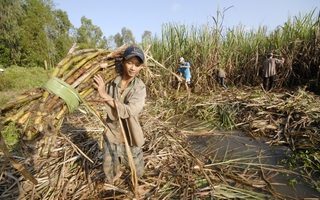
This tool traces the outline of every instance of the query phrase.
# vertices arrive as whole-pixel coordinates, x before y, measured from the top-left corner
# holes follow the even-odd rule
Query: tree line
[[[67,12],[60,9],[56,9],[54,1],[50,0],[0,0],[0,66],[9,67],[7,66],[16,65],[26,67],[43,66],[45,60],[49,67],[54,67],[54,65],[67,55],[70,48],[76,43],[78,48],[97,48],[114,49],[125,44],[136,43],[135,39],[131,30],[123,27],[120,32],[108,37],[104,36],[102,31],[99,26],[94,25],[92,21],[84,16],[81,19],[81,26],[77,29],[70,21]],[[146,30],[142,36],[142,40],[151,39],[151,32]]]

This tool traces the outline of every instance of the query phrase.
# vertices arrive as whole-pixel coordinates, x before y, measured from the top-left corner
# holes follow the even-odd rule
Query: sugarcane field
[[[176,24],[165,24],[162,28],[162,36],[144,41],[140,44],[125,43],[115,48],[93,48],[76,42],[68,43],[68,47],[59,53],[59,59],[30,54],[23,59],[29,60],[33,56],[41,59],[35,67],[13,64],[9,67],[2,65],[0,57],[0,200],[85,200],[130,199],[153,200],[181,199],[186,200],[206,199],[316,200],[320,198],[320,14],[314,10],[303,16],[295,16],[292,24],[286,23],[270,33],[262,27],[255,31],[245,31],[241,26],[229,31],[222,31],[221,12],[217,12],[211,26],[190,27]],[[142,146],[144,166],[144,174],[138,178],[134,164],[126,168],[121,166],[121,173],[113,183],[107,182],[103,164],[105,133],[110,129],[106,122],[109,105],[103,100],[94,84],[94,77],[99,74],[107,84],[120,75],[118,61],[124,58],[124,52],[129,46],[140,47],[144,54],[143,67],[137,76],[144,82],[147,94],[144,107],[139,115],[139,121],[145,141]],[[271,55],[276,61],[276,73],[273,83],[267,83],[263,65]],[[181,61],[190,63],[190,84],[180,71]],[[131,163],[134,157],[128,152],[128,159]],[[223,80],[218,74],[223,69]]]

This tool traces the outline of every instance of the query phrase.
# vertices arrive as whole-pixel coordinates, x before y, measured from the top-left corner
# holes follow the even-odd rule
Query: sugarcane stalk
[[[49,129],[47,128],[49,127],[51,131],[50,132],[55,132],[54,133],[52,136],[48,137],[46,137],[43,146],[42,144],[42,148],[40,152],[40,156],[43,156],[45,152],[46,148],[47,149],[49,150],[47,152],[48,156],[51,150],[50,147],[51,149],[52,144],[54,144],[58,131],[61,127],[61,126],[63,119],[58,122],[57,126],[56,126],[50,122],[45,123],[47,124],[46,128],[46,132],[49,132]],[[59,125],[60,123],[60,127]]]
[[[59,65],[57,66],[52,74],[52,76],[59,77],[60,77],[71,67],[69,66],[73,66],[73,65],[81,60],[88,55],[90,55],[90,53],[86,53],[86,54],[79,55],[76,57],[71,57],[65,64],[61,65]]]
[[[47,101],[49,96],[50,96],[50,93],[49,92],[45,90],[42,95],[42,97],[38,99],[39,104],[40,103],[38,111],[43,112],[44,108],[44,104],[45,105]]]
[[[31,130],[31,126],[28,126],[24,132],[23,140],[30,141],[39,133]]]
[[[76,51],[66,56],[66,58],[60,61],[55,68],[55,69],[52,74],[52,76],[57,76],[57,77],[64,73],[70,66],[72,64],[82,59],[84,57],[78,56],[80,57],[77,57],[78,55],[83,54],[94,52],[97,50],[95,49],[84,49],[82,50]]]
[[[8,117],[4,120],[5,124],[11,121],[14,122],[18,120],[21,116],[23,116],[27,108],[25,107],[24,107],[20,109],[17,113],[13,115]]]
[[[77,88],[78,91],[82,91],[84,87],[85,89],[89,83],[92,87],[92,84],[87,82],[93,79],[92,78],[102,67],[107,66],[107,63],[103,63],[103,65],[100,65],[100,68],[90,69],[93,70],[92,72],[88,71],[89,74],[84,74],[83,76],[78,78],[71,86]],[[104,68],[102,72],[104,74],[107,74],[106,77],[111,76],[110,80],[119,75],[120,74],[115,71],[115,66],[113,66],[109,68]],[[106,75],[102,75],[104,76]],[[108,75],[109,74],[111,75]]]
[[[50,110],[60,110],[65,103],[62,99],[59,99],[53,106]]]
[[[105,71],[107,72],[102,75],[104,76],[106,81],[104,82],[108,83],[109,82],[119,75],[119,73],[117,73],[114,69],[115,67],[113,66],[112,70]],[[92,88],[92,85],[87,85],[86,87],[82,89],[79,93],[84,99],[88,96],[95,90],[93,86]],[[83,85],[84,85],[84,83],[80,84]]]
[[[75,60],[70,61],[70,60],[72,57],[71,53],[70,55],[69,55],[58,63],[54,69],[54,70],[51,75],[52,76],[58,76],[59,73],[60,75],[61,68],[66,67],[67,64],[68,66],[69,67],[72,63],[73,65],[73,63]]]
[[[57,102],[59,98],[60,97],[56,96],[52,99],[51,103],[49,103],[47,107],[49,110],[54,106],[56,107],[57,105],[58,107]],[[84,71],[87,71],[91,66],[91,64],[89,64],[85,66]],[[69,76],[70,79],[67,80],[68,82],[66,83],[71,84],[69,83],[73,81],[72,79],[71,81],[71,78],[74,79],[76,80],[76,78],[72,77],[70,78]],[[71,74],[67,75],[70,76],[71,76]]]
[[[79,57],[75,57],[69,60],[69,62],[68,62],[64,65],[62,67],[57,75],[57,77],[62,77],[65,72],[72,66],[73,67],[75,63],[78,63],[86,57],[87,56],[92,54],[84,54],[82,55],[77,56]]]
[[[63,108],[59,111],[61,112],[58,112],[54,118],[54,122],[57,122],[55,121],[58,120],[62,119],[65,114],[66,114],[68,109],[67,110],[67,105],[63,105]],[[56,123],[54,123],[52,123],[54,124]]]
[[[64,77],[60,79],[63,80],[63,81],[70,77],[73,74],[86,63],[91,61],[91,62],[95,62],[94,60],[92,61],[91,59],[97,56],[101,53],[101,51],[97,51],[99,52],[96,52],[85,57],[83,57],[83,59],[78,63],[74,66],[72,68],[67,74],[63,76]]]
[[[22,125],[25,124],[25,123],[29,118],[31,115],[31,111],[29,111],[25,113],[24,114],[17,122],[17,123]]]
[[[119,73],[118,74],[115,70],[115,62],[113,61],[114,62],[110,62],[99,64],[98,65],[96,69],[97,70],[92,70],[92,73],[91,71],[87,72],[90,74],[86,77],[85,77],[82,83],[82,84],[85,83],[91,79],[101,68],[104,69],[103,71],[105,71],[107,75],[111,75],[109,76],[114,77],[118,75]],[[107,69],[109,70],[105,70]],[[76,85],[75,86],[76,88]]]
[[[55,96],[51,98],[51,100],[47,102],[46,110],[50,110],[55,108],[52,107],[56,107],[58,103],[56,102],[59,100],[59,96],[55,95]]]
[[[68,77],[65,82],[69,84],[70,86],[74,81],[78,80],[76,79],[78,78],[88,70],[94,65],[98,62],[96,61],[93,61],[89,62],[80,69],[75,73],[71,76],[71,73]]]
[[[36,131],[41,132],[43,131],[42,121],[44,109],[45,107],[46,102],[47,104],[47,100],[50,94],[48,91],[45,91],[43,97],[40,101],[34,122],[34,127]]]
[[[43,156],[48,143],[49,137],[47,137],[44,139],[44,143],[43,144],[39,155],[42,157]]]
[[[81,92],[79,94],[84,98],[85,98],[95,90],[92,86],[90,87],[89,85],[89,87],[85,89]]]
[[[105,51],[105,49],[82,49],[77,51],[76,51],[68,55],[69,56],[74,57],[78,55],[88,53],[92,53],[98,51]]]
[[[0,107],[0,113],[7,110],[11,109],[17,106],[18,105],[34,100],[40,98],[42,95],[42,93],[37,93],[33,95],[22,95],[11,101]]]
[[[75,88],[80,84],[83,82],[85,83],[88,80],[98,71],[100,70],[100,66],[98,65],[96,65],[92,67],[85,73],[80,77],[72,84],[70,85],[74,88]]]
[[[115,71],[115,66],[113,69],[105,73],[104,76],[105,82],[108,83],[116,77],[119,76],[119,73]]]
[[[87,83],[88,81],[92,80],[93,77],[96,73],[97,75],[97,72],[101,70],[101,66],[99,65],[95,66],[94,65],[93,69],[88,71],[88,73],[84,74],[83,78],[82,76],[83,81],[79,83],[78,84],[78,85]]]
[[[37,132],[41,132],[43,131],[42,120],[43,119],[42,112],[38,111],[37,110],[36,115],[33,125],[34,123],[34,127]]]

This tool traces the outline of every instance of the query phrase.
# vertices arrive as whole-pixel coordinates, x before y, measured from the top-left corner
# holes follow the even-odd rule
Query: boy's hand
[[[104,81],[100,74],[94,76],[94,80],[95,82],[93,84],[95,88],[97,88],[99,94],[105,101],[112,100],[112,98],[107,94]]]

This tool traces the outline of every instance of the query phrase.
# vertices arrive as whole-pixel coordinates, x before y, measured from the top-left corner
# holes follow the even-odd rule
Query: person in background
[[[274,83],[276,74],[276,65],[279,64],[283,64],[285,60],[284,58],[281,59],[273,58],[273,53],[269,53],[267,56],[267,59],[264,61],[263,66],[262,77],[263,75],[263,86],[264,90],[268,91],[274,87]],[[266,86],[268,85],[269,87]]]
[[[103,167],[108,183],[112,184],[121,176],[122,172],[120,169],[121,164],[124,164],[124,166],[129,167],[128,156],[125,146],[125,138],[127,138],[130,148],[136,170],[137,177],[141,177],[144,172],[144,164],[142,146],[145,140],[142,129],[138,120],[138,117],[144,106],[146,95],[146,87],[143,81],[136,76],[140,70],[144,68],[144,62],[145,58],[144,53],[141,49],[135,46],[129,46],[124,51],[121,62],[119,60],[120,75],[106,85],[103,79],[99,74],[94,76],[94,85],[97,89],[100,96],[106,104],[107,115],[106,122],[108,129],[104,135],[103,144]]]
[[[180,72],[185,79],[185,87],[188,94],[190,91],[189,84],[190,86],[191,77],[191,73],[190,69],[191,67],[189,62],[186,62],[184,58],[182,56],[179,60],[180,65],[179,74]]]
[[[225,70],[224,70],[220,68],[221,69],[217,69],[216,76],[216,80],[224,89],[228,89],[227,88],[225,84],[226,73]]]

